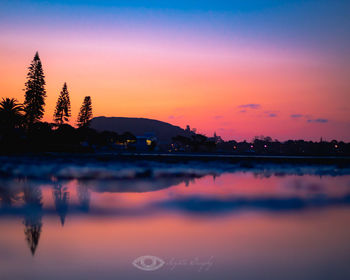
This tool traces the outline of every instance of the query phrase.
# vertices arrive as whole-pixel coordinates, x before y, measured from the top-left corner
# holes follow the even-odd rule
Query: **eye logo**
[[[133,265],[137,268],[141,270],[149,271],[153,271],[158,269],[162,267],[163,266],[165,262],[161,259],[159,257],[153,256],[140,256],[133,261]]]

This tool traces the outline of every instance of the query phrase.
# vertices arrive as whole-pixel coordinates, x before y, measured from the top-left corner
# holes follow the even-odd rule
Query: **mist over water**
[[[246,161],[242,160],[236,163],[228,161],[215,160],[213,161],[173,159],[169,161],[155,160],[134,160],[124,161],[107,159],[102,157],[98,159],[86,157],[64,157],[60,158],[52,157],[6,157],[2,156],[0,159],[0,175],[4,177],[15,177],[45,180],[60,179],[66,180],[79,179],[95,180],[134,179],[144,178],[153,179],[176,177],[202,177],[206,175],[211,175],[216,176],[227,173],[232,173],[247,172],[252,173],[259,177],[294,175],[300,176],[305,175],[330,176],[350,175],[350,167],[345,164],[320,164],[270,163],[255,161]]]

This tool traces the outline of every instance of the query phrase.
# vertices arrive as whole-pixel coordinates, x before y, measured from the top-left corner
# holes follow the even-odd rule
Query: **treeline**
[[[25,93],[23,105],[14,98],[3,98],[0,102],[0,151],[8,151],[22,150],[26,148],[45,146],[51,143],[58,143],[72,142],[71,139],[67,139],[70,135],[63,137],[62,132],[68,132],[76,129],[67,124],[71,116],[71,106],[68,88],[65,82],[59,95],[53,117],[54,124],[45,123],[41,122],[45,111],[45,100],[47,96],[45,85],[46,87],[45,77],[41,60],[37,51],[28,69],[27,79],[25,85]],[[92,105],[90,96],[86,96],[83,101],[76,123],[79,129],[80,138],[84,136],[89,127],[92,117]],[[48,142],[48,139],[53,140]]]
[[[64,83],[56,104],[53,117],[53,123],[41,122],[45,112],[46,84],[42,64],[37,52],[28,69],[27,80],[25,84],[25,93],[23,105],[13,98],[3,98],[0,102],[0,153],[53,151],[60,152],[86,152],[106,149],[111,150],[116,149],[135,150],[136,137],[130,133],[118,134],[114,132],[107,131],[100,133],[89,127],[92,119],[92,104],[90,95],[85,97],[76,121],[77,129],[68,124],[71,117],[71,106],[68,85]],[[339,142],[335,140],[330,142],[322,141],[316,142],[300,140],[289,140],[284,142],[274,141],[269,137],[257,137],[251,142],[223,141],[218,135],[210,138],[190,130],[188,125],[185,135],[173,136],[172,143],[168,143],[157,146],[157,150],[163,152],[210,152],[232,154],[281,155],[350,155],[350,143]],[[154,150],[157,143],[153,142],[147,150]]]
[[[286,155],[290,156],[294,155],[303,156],[342,156],[350,156],[350,143],[346,143],[342,141],[333,140],[329,142],[320,140],[319,142],[300,140],[290,140],[283,142],[277,140],[273,141],[270,137],[256,137],[250,142],[244,141],[238,142],[234,140],[224,141],[219,137],[208,138],[202,135],[197,134],[190,137],[180,136],[173,137],[173,142],[170,149],[173,152],[211,152],[242,155]]]
[[[43,122],[36,122],[31,127],[26,130],[20,129],[16,130],[5,142],[3,138],[2,144],[0,147],[0,152],[5,153],[16,153],[39,152],[55,152],[78,153],[95,152],[96,150],[105,151],[110,151],[112,147],[115,147],[117,142],[121,146],[127,147],[127,143],[131,141],[135,141],[136,137],[132,134],[128,132],[120,134],[114,132],[106,131],[100,133],[93,129],[88,127],[81,127],[75,128],[67,124],[63,124],[58,127],[51,123]]]
[[[189,136],[178,135],[178,136],[172,138],[173,142],[169,147],[169,151],[174,152],[213,152],[217,150],[217,143],[213,140],[209,138],[204,135],[195,133],[191,131]]]

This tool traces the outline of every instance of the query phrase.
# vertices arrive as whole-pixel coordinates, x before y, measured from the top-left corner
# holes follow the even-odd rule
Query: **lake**
[[[9,160],[0,167],[0,279],[85,279],[251,279],[350,279],[350,171],[332,166],[264,166],[252,167],[222,166],[218,164],[166,165],[149,163],[147,167],[135,163],[114,165],[110,163],[97,164],[55,163],[28,164],[29,160],[18,163]]]

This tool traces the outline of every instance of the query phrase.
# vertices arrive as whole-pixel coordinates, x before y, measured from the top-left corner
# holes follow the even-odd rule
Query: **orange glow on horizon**
[[[344,101],[348,86],[345,79],[331,68],[327,62],[309,54],[289,50],[281,52],[271,49],[244,49],[240,47],[214,46],[205,47],[187,46],[186,52],[182,43],[161,48],[158,42],[141,41],[119,42],[112,40],[106,40],[105,45],[97,45],[95,41],[85,38],[68,38],[72,41],[62,49],[58,39],[36,43],[32,42],[27,50],[18,47],[13,49],[11,43],[0,47],[2,63],[0,67],[0,75],[5,78],[0,81],[1,97],[16,97],[21,103],[24,98],[24,85],[28,66],[37,48],[43,63],[47,86],[47,94],[44,121],[51,122],[57,98],[64,82],[67,82],[72,106],[72,117],[70,123],[75,126],[76,118],[84,97],[89,94],[92,98],[94,116],[108,116],[141,117],[156,119],[184,127],[188,124],[199,132],[211,136],[215,131],[225,139],[251,140],[255,135],[266,135],[282,140],[290,138],[318,139],[322,137],[328,139],[350,140],[350,134],[346,128],[349,126],[349,118]],[[260,104],[259,109],[240,109],[241,104]],[[319,118],[327,119],[329,123],[313,123],[306,120]],[[302,118],[294,119],[289,116],[301,113]],[[11,35],[6,34],[8,41],[14,40]],[[339,88],[335,96],[334,89]]]

